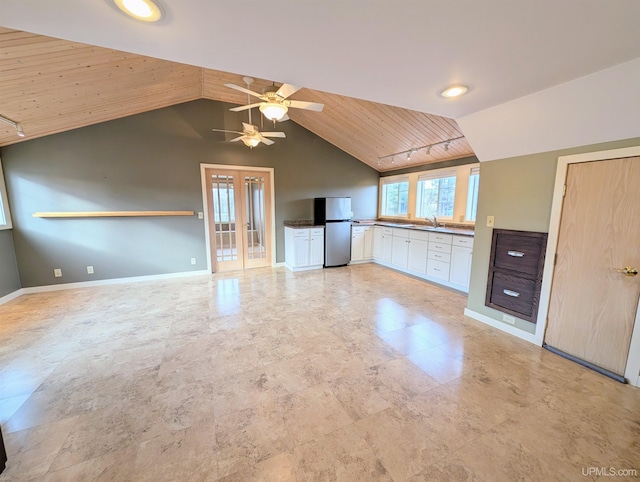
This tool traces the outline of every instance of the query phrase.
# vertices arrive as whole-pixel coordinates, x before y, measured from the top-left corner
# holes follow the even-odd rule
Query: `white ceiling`
[[[0,25],[11,28],[229,72],[240,73],[448,117],[474,119],[466,123],[469,130],[480,124],[485,132],[490,126],[492,108],[640,57],[640,0],[445,0],[386,1],[366,0],[277,0],[263,1],[159,0],[167,16],[158,24],[145,24],[125,17],[107,0],[1,0]],[[447,85],[459,82],[470,86],[470,92],[460,99],[446,100],[437,95]],[[464,122],[460,124],[480,159],[484,158],[473,143],[474,132],[466,132]],[[527,147],[529,152],[543,151],[543,145]],[[568,147],[578,141],[569,139],[560,147]],[[501,155],[500,150],[492,149],[490,158]]]

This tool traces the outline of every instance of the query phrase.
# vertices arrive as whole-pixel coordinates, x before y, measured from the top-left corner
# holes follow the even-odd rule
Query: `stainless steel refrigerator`
[[[350,262],[351,244],[351,220],[352,214],[350,197],[326,197],[326,198],[314,198],[314,224],[325,226],[325,267],[344,266]]]

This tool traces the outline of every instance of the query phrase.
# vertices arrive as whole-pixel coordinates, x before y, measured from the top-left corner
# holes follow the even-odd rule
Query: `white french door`
[[[203,183],[207,209],[206,221],[212,272],[228,271],[271,266],[272,260],[273,216],[272,211],[272,170],[261,170],[236,167],[232,169],[219,166],[203,166]]]

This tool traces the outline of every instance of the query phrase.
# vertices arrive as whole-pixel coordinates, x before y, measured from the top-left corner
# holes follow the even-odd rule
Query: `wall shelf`
[[[195,211],[102,211],[100,212],[37,212],[33,214],[33,217],[40,218],[76,218],[99,217],[137,217],[160,216],[193,216]]]

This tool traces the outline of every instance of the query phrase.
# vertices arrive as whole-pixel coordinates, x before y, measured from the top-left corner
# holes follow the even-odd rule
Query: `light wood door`
[[[210,246],[213,272],[217,272],[271,266],[271,236],[272,230],[271,207],[271,181],[269,172],[244,170],[205,169],[209,222]]]
[[[566,192],[563,204],[545,340],[547,344],[564,352],[620,375],[624,374],[640,291],[640,276],[628,276],[615,270],[629,266],[640,267],[640,157],[570,164],[567,171]]]

